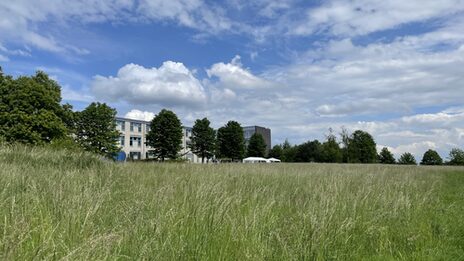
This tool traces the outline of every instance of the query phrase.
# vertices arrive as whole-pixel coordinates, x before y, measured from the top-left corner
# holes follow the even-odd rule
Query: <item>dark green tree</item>
[[[441,165],[443,164],[443,160],[442,159],[436,151],[434,150],[428,149],[424,154],[422,160],[420,164],[423,165]]]
[[[258,133],[254,133],[250,138],[249,143],[247,149],[247,156],[250,157],[265,157],[266,151],[266,144],[262,135]]]
[[[163,161],[167,158],[171,159],[175,159],[178,157],[178,153],[182,147],[182,127],[181,122],[175,113],[169,110],[162,109],[159,114],[155,116],[150,125],[150,130],[146,136],[147,142],[145,143],[153,149],[150,152],[159,160]]]
[[[334,136],[331,129],[328,131],[330,131],[329,135],[327,135],[326,141],[322,144],[321,149],[321,160],[322,162],[331,163],[338,163],[342,162],[343,156],[342,151],[339,144],[336,139],[335,134]]]
[[[315,141],[309,141],[305,143],[298,145],[297,148],[294,162],[320,162],[321,160],[321,143],[317,140],[313,140]]]
[[[279,144],[274,146],[273,147],[270,151],[268,156],[274,158],[280,159],[282,158],[283,150],[281,145]]]
[[[282,156],[281,160],[284,162],[295,162],[296,155],[298,147],[299,146],[292,146],[287,139],[286,139],[282,145]]]
[[[90,151],[111,158],[120,150],[117,144],[117,140],[119,136],[119,133],[116,129],[116,121],[115,123],[116,110],[103,103],[93,102],[82,111],[75,114],[75,134],[78,144],[87,151]]]
[[[387,147],[383,147],[380,153],[379,154],[379,163],[384,164],[395,164],[396,162],[393,154],[389,151]]]
[[[346,159],[348,163],[374,163],[377,161],[377,157],[376,144],[372,136],[368,133],[364,131],[360,130],[356,130],[348,139],[346,143],[347,144],[346,153]]]
[[[449,160],[448,164],[451,165],[464,165],[464,151],[460,149],[456,148],[454,148],[450,151],[449,156]]]
[[[210,158],[214,155],[215,145],[215,138],[216,134],[213,128],[210,127],[210,121],[206,118],[201,119],[197,119],[192,129],[191,143],[188,145],[192,152],[198,155],[202,158],[202,163],[204,163],[204,159]]]
[[[243,130],[241,126],[238,122],[234,121],[229,121],[226,125],[218,129],[217,137],[218,149],[218,158],[228,158],[232,160],[232,161],[237,160],[242,160],[244,153],[244,139]]]
[[[398,164],[405,165],[417,165],[415,157],[410,153],[408,152],[401,154],[399,161],[398,159]]]
[[[38,71],[35,75],[30,77],[22,76],[14,79],[10,76],[0,75],[0,134],[6,142],[18,142],[32,144],[37,144],[48,143],[55,139],[63,138],[68,132],[62,118],[63,114],[63,108],[60,104],[61,98],[61,88],[55,81],[51,79],[44,72]]]

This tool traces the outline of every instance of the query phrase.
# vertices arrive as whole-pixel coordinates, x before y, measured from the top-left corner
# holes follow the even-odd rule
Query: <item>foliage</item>
[[[415,157],[410,153],[408,152],[406,152],[401,155],[399,161],[398,159],[398,164],[405,165],[417,165],[417,163]]]
[[[449,155],[449,159],[450,159],[448,163],[450,165],[459,165],[463,166],[464,164],[464,150],[458,149],[459,148],[454,148],[450,151]]]
[[[220,164],[213,166],[193,164],[156,164],[132,163],[120,164],[104,161],[91,154],[48,149],[39,147],[7,146],[0,148],[0,203],[0,260],[117,260],[121,259],[138,260],[463,260],[464,224],[463,170],[459,167],[423,168],[383,165],[275,164]]]
[[[342,151],[336,139],[335,135],[334,135],[330,132],[331,133],[327,136],[327,140],[321,145],[321,162],[334,163],[338,163],[342,162],[343,156]]]
[[[443,160],[435,150],[429,149],[424,154],[421,163],[421,165],[441,165],[443,164]]]
[[[272,158],[274,158],[281,159],[283,154],[283,152],[282,145],[278,144],[279,145],[274,145],[272,149],[270,151],[268,156]]]
[[[145,143],[153,149],[151,151],[155,157],[162,161],[163,161],[167,158],[171,159],[175,159],[178,157],[178,153],[182,147],[182,127],[181,123],[179,119],[175,113],[169,110],[162,109],[159,114],[155,116],[150,125],[150,130],[146,136],[147,142]]]
[[[76,129],[75,133],[77,141],[85,150],[106,156],[110,158],[114,156],[120,150],[117,144],[117,140],[119,136],[119,133],[116,129],[115,117],[116,115],[116,110],[110,107],[104,103],[102,104],[98,102],[97,103],[93,102],[81,112],[76,113],[75,118],[76,123],[75,127]]]
[[[351,163],[374,163],[377,161],[377,157],[376,144],[372,136],[368,133],[364,131],[360,130],[356,130],[353,134],[351,134],[349,138],[343,138],[346,144],[346,148],[345,153],[346,162]]]
[[[247,149],[247,156],[250,157],[265,157],[266,151],[266,144],[264,139],[262,135],[258,133],[254,133],[250,138],[249,143]]]
[[[396,162],[393,154],[389,151],[387,147],[383,147],[380,153],[379,154],[379,163],[384,164],[395,164]]]
[[[234,121],[229,121],[226,125],[218,129],[217,137],[218,147],[218,158],[229,158],[234,161],[235,160],[242,160],[244,153],[244,143],[243,130],[241,126],[238,122]]]
[[[296,146],[292,146],[287,139],[286,139],[282,145],[282,156],[281,161],[286,162],[295,162],[296,155],[298,147]]]
[[[298,145],[294,161],[297,162],[320,162],[321,160],[321,143],[317,140],[313,140],[315,141],[309,141],[305,143]]]
[[[8,142],[16,142],[32,144],[37,144],[48,143],[55,139],[64,137],[68,132],[62,118],[65,110],[60,104],[61,98],[61,88],[55,81],[51,79],[44,72],[38,71],[35,75],[30,77],[22,76],[15,79],[10,76],[0,75],[0,135]]]
[[[205,158],[209,159],[214,155],[215,145],[215,136],[216,134],[213,128],[210,127],[210,121],[206,118],[201,119],[197,119],[192,129],[192,133],[191,142],[188,147],[192,150],[192,152],[196,154],[202,158],[202,164]]]

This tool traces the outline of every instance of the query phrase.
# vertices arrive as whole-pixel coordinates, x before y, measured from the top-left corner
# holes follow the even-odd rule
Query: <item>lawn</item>
[[[320,164],[231,164],[215,165],[136,163],[121,164],[103,160],[88,154],[18,146],[10,147],[0,147],[0,259],[15,260],[48,259],[89,259],[216,260],[464,260],[464,168],[450,167]]]

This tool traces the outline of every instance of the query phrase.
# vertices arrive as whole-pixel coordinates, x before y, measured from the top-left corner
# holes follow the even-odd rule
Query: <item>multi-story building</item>
[[[146,145],[146,136],[150,129],[150,122],[146,121],[117,117],[116,120],[116,128],[120,133],[119,144],[128,159],[137,160],[150,158],[152,157],[149,152],[152,148]],[[268,153],[271,148],[271,129],[258,126],[248,126],[243,128],[245,143],[248,147],[249,138],[255,133],[258,133],[262,135],[266,144],[266,153]],[[201,158],[191,152],[188,146],[192,133],[192,127],[183,127],[182,149],[181,149],[180,154],[182,158],[194,163],[201,163]]]
[[[146,145],[146,136],[150,129],[150,122],[117,117],[116,120],[116,127],[119,132],[120,130],[119,145],[121,146],[121,150],[125,153],[126,157],[133,160],[146,159],[151,157],[150,153],[151,147]],[[191,152],[187,145],[190,143],[190,138],[192,134],[192,129],[189,127],[183,127],[182,148],[180,152],[181,157],[191,162],[195,162],[196,163],[201,162],[201,158]]]
[[[270,153],[269,152],[271,148],[271,130],[268,128],[263,127],[259,126],[247,126],[243,128],[245,143],[245,145],[248,146],[249,142],[250,139],[253,134],[258,133],[262,135],[266,144],[266,153]]]

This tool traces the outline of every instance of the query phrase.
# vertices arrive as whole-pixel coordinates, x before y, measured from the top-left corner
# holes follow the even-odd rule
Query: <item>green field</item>
[[[0,148],[0,260],[60,259],[89,259],[216,260],[464,260],[464,168],[366,165],[295,164],[272,164],[254,165],[234,164],[212,165],[137,163],[118,164],[102,160],[88,154],[17,146]]]

